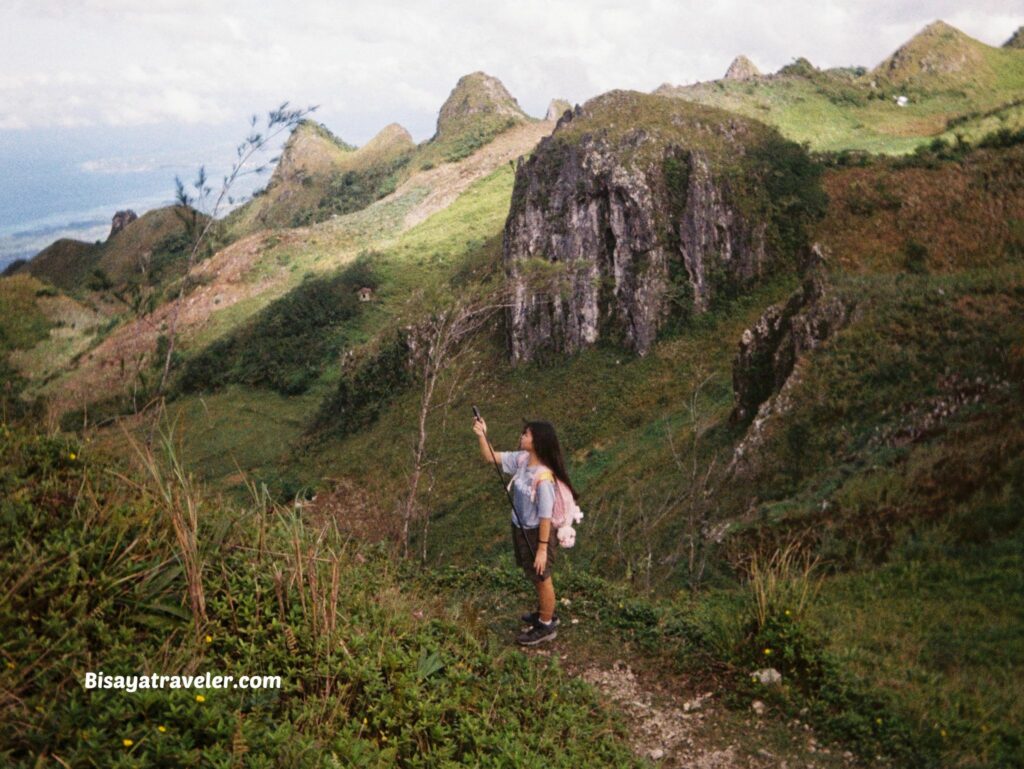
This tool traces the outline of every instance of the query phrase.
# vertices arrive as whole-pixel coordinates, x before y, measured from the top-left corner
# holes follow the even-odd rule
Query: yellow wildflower
[[[157,726],[159,732],[164,733],[167,731],[166,727],[162,725]]]
[[[764,655],[768,656],[771,655],[772,651],[770,648],[765,648],[763,651]]]
[[[208,644],[212,643],[213,639],[212,636],[208,634],[208,635],[205,636],[205,642]]]
[[[196,694],[195,700],[200,703],[204,702],[205,698],[202,694],[198,694],[197,696]]]
[[[126,738],[122,740],[122,742],[125,747],[129,747],[133,745],[133,740]]]
[[[69,453],[69,458],[70,460],[74,460],[76,459],[76,455],[74,452],[70,452],[72,453]]]

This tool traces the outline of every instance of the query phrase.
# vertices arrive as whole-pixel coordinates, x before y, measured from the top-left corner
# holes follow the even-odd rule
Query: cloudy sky
[[[60,236],[92,241],[107,237],[112,212],[131,206],[138,213],[173,202],[175,176],[190,180],[202,164],[216,181],[228,172],[254,113],[262,126],[268,112],[287,100],[292,108],[319,105],[313,116],[346,141],[361,145],[389,122],[400,122],[420,142],[432,136],[438,110],[460,76],[480,69],[501,79],[529,114],[542,116],[551,97],[562,97],[577,103],[615,87],[650,91],[665,82],[681,84],[721,77],[734,55],[744,53],[768,73],[803,55],[819,66],[875,65],[929,22],[940,18],[988,44],[1001,45],[1024,20],[1024,0],[777,0],[773,2],[734,0],[520,0],[513,4],[485,0],[415,1],[361,0],[1,0],[0,15],[0,267],[16,258],[27,258]],[[252,175],[231,189],[242,196],[265,184],[266,176]],[[280,137],[263,158],[275,155],[286,137]]]
[[[437,110],[459,76],[479,68],[500,78],[530,114],[542,115],[550,97],[563,96],[577,102],[616,86],[650,91],[663,82],[683,83],[720,77],[734,54],[745,53],[762,69],[770,72],[802,55],[819,66],[874,65],[925,24],[939,17],[987,43],[1000,45],[1024,19],[1022,0],[912,2],[905,0],[779,0],[775,2],[636,0],[519,0],[515,3],[490,3],[479,0],[396,2],[278,0],[205,2],[201,0],[5,0],[0,8],[0,27],[7,32],[0,53],[0,133],[58,127],[119,127],[169,125],[242,125],[253,111],[262,114],[286,100],[296,107],[319,103],[318,119],[347,140],[361,144],[387,122],[401,121],[419,141],[432,135]]]

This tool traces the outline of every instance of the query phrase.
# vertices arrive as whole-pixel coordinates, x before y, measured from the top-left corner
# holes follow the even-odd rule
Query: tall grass
[[[782,545],[766,550],[759,549],[753,550],[741,565],[746,577],[751,609],[759,630],[765,626],[770,616],[778,614],[802,616],[821,588],[823,577],[818,573],[821,559],[796,540],[792,540]]]
[[[169,430],[165,422],[159,433],[160,445],[166,459],[166,465],[156,455],[149,444],[139,441],[119,422],[124,437],[132,448],[145,471],[160,502],[161,509],[171,526],[178,546],[177,554],[181,562],[186,579],[195,632],[197,637],[201,634],[209,620],[206,609],[206,599],[203,583],[203,572],[204,564],[198,542],[200,494],[192,474],[183,467],[173,441],[174,431],[173,422]]]

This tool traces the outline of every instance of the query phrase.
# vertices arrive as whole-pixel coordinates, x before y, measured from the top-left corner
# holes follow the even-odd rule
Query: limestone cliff
[[[779,159],[803,152],[763,124],[714,108],[637,92],[613,91],[593,99],[560,119],[555,130],[517,170],[511,208],[504,232],[503,255],[513,294],[507,316],[508,344],[512,363],[534,359],[542,349],[572,353],[604,337],[645,355],[668,318],[707,311],[717,296],[737,293],[780,264],[789,263],[791,238],[780,238],[777,204],[769,187],[793,169],[779,167]]]

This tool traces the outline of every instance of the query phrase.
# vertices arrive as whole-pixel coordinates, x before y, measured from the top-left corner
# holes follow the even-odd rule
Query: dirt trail
[[[618,708],[626,720],[630,742],[635,754],[667,769],[847,769],[866,766],[857,762],[852,754],[833,750],[818,743],[811,730],[805,725],[779,723],[772,717],[727,710],[714,691],[685,692],[685,683],[657,671],[635,668],[622,659],[607,661],[573,659],[567,646],[572,629],[564,635],[560,629],[559,638],[546,647],[523,648],[528,655],[558,657],[560,665],[566,672],[591,684]]]
[[[409,228],[423,221],[433,214],[449,205],[474,182],[492,172],[503,164],[515,161],[518,157],[527,153],[543,138],[552,132],[556,123],[549,121],[535,122],[507,130],[471,156],[456,163],[446,163],[432,169],[418,173],[408,179],[392,194],[399,197],[411,188],[426,186],[431,190],[427,197],[408,212],[404,221],[404,227]]]

